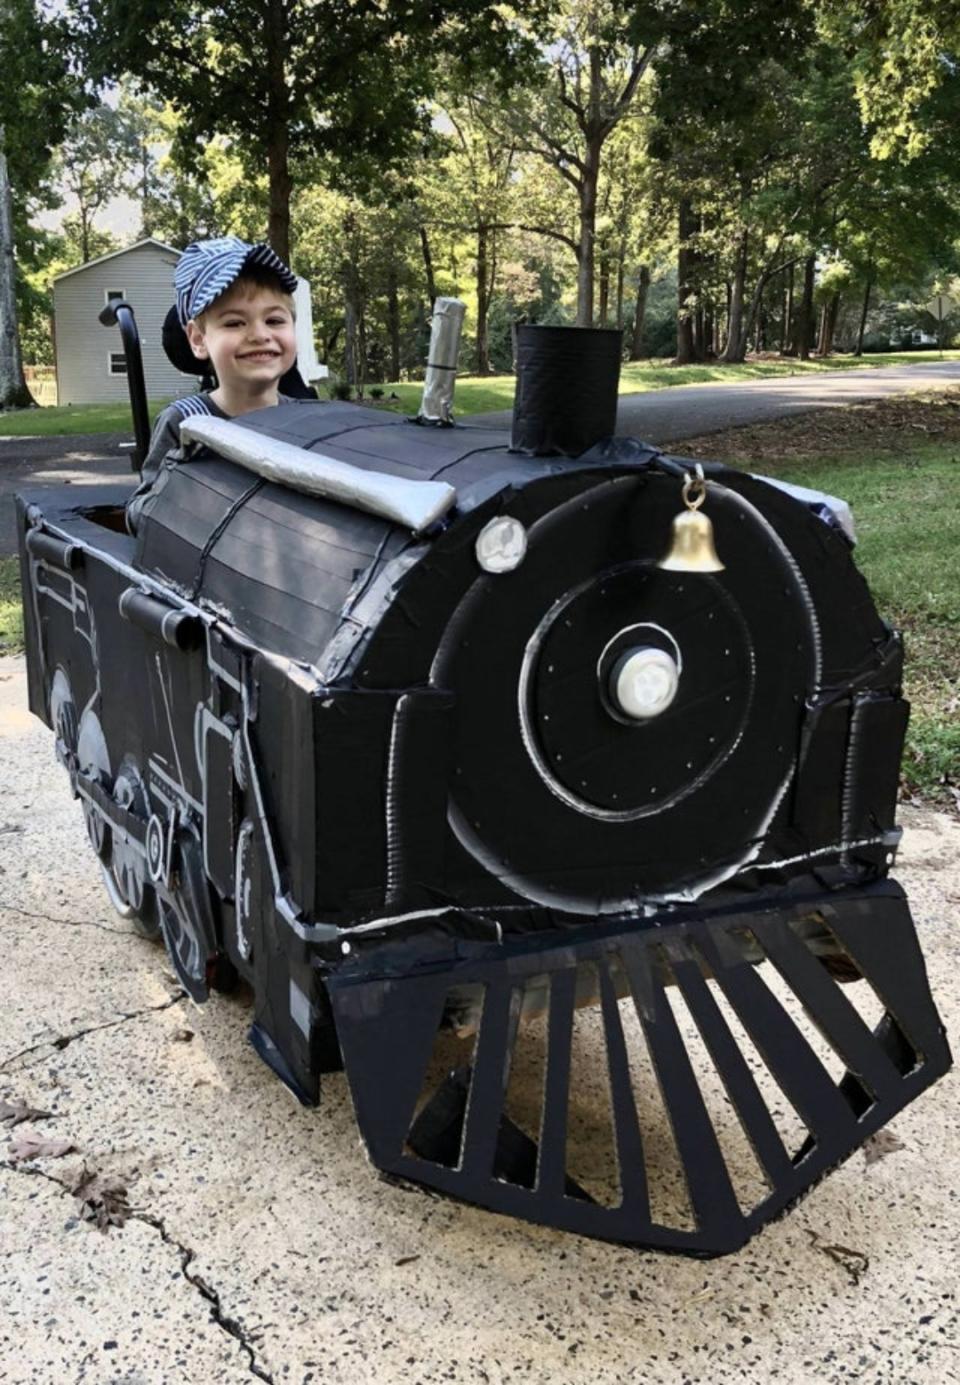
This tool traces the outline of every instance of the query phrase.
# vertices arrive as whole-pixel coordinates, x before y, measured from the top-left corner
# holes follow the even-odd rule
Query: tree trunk
[[[689,245],[689,238],[698,230],[698,219],[692,209],[689,199],[682,197],[678,210],[678,311],[676,364],[687,364],[697,360],[694,333],[695,292],[694,271],[696,255]]]
[[[355,386],[357,382],[359,373],[357,360],[358,354],[357,329],[358,329],[356,307],[354,302],[345,292],[345,319],[344,323],[345,335],[344,353],[345,379],[348,384]]]
[[[783,312],[780,352],[781,356],[786,356],[791,350],[793,319],[794,277],[794,265],[792,264],[788,267]]]
[[[394,382],[399,380],[401,367],[400,356],[400,312],[396,264],[392,259],[388,270],[387,289],[387,320],[390,354],[390,370],[389,379]]]
[[[268,86],[266,120],[267,164],[269,194],[268,241],[276,253],[288,264],[290,260],[290,203],[292,184],[289,167],[289,97],[286,79],[286,0],[269,0],[266,29],[267,65]]]
[[[802,360],[809,360],[811,341],[813,330],[813,316],[816,261],[815,256],[811,255],[804,261],[804,274],[803,293],[799,312],[797,316],[793,343],[796,355]]]
[[[594,310],[595,235],[600,159],[602,140],[595,135],[587,139],[579,191],[579,222],[576,326],[592,326]]]
[[[149,208],[150,204],[149,193],[149,152],[147,142],[144,138],[141,142],[141,172],[142,176],[141,187],[141,238],[146,238],[152,235],[150,213]]]
[[[618,252],[616,288],[616,325],[618,330],[622,330],[624,325],[624,300],[625,278],[625,261],[626,247],[625,242],[621,240]]]
[[[323,362],[328,365],[335,349],[340,336],[346,324],[342,321],[336,325],[331,335],[326,340],[324,348]]]
[[[348,384],[361,388],[364,374],[362,358],[361,323],[362,309],[356,264],[352,255],[348,253],[341,262],[341,278],[344,306],[344,324],[345,338],[344,347],[345,379]],[[355,226],[353,214],[348,212],[344,224],[346,246],[350,247]]]
[[[860,357],[863,353],[863,344],[868,313],[872,286],[872,277],[868,274],[863,300],[854,355]]]
[[[827,356],[833,354],[834,340],[842,302],[842,296],[839,292],[832,295],[827,307],[824,339],[820,355]]]
[[[88,263],[91,257],[90,252],[90,220],[88,210],[84,202],[79,202],[78,210],[80,225],[81,251],[81,259],[83,264]]]
[[[488,310],[487,329],[489,342],[489,306],[492,301],[496,288],[499,264],[498,259],[498,239],[496,230],[492,230],[490,234],[488,290]]]
[[[745,230],[741,236],[732,280],[730,286],[727,339],[725,349],[721,359],[724,364],[741,363],[745,357],[749,324],[744,322],[744,303],[747,267],[748,236]]]
[[[488,323],[490,282],[488,259],[488,243],[489,231],[487,225],[481,223],[477,228],[476,285],[477,308],[476,345],[476,374],[483,376],[490,375]]]
[[[610,288],[610,262],[609,243],[606,239],[602,244],[599,257],[598,292],[598,317],[599,325],[605,328],[608,324]]]
[[[431,310],[438,295],[437,291],[431,247],[426,227],[422,224],[418,227],[425,273],[427,295],[429,302],[429,306]]]
[[[754,352],[759,353],[764,349],[765,333],[765,315],[763,297],[766,279],[762,278],[759,295],[755,297],[754,309],[752,315],[752,325],[753,347]]]
[[[633,323],[630,359],[634,361],[643,358],[643,337],[645,316],[650,284],[650,270],[646,264],[640,266]]]
[[[357,395],[362,399],[369,372],[368,361],[365,304],[360,300],[358,294],[357,309],[356,360],[357,380]]]
[[[270,245],[285,263],[290,263],[290,199],[292,183],[289,171],[287,128],[283,126],[276,128],[268,146],[269,208],[268,225],[268,240]]]
[[[34,401],[26,385],[23,372],[16,309],[15,284],[15,258],[11,199],[4,148],[4,130],[0,125],[0,409],[29,407]]]

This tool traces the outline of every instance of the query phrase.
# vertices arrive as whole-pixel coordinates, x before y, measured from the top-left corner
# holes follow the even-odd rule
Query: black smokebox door
[[[667,572],[657,566],[677,504],[675,479],[654,476],[612,480],[554,510],[531,528],[522,582],[482,576],[461,604],[435,674],[457,699],[449,822],[469,855],[526,897],[581,912],[616,911],[628,899],[708,878],[746,859],[783,793],[794,759],[804,695],[815,679],[815,635],[804,593],[787,555],[768,540],[761,517],[741,508],[731,493],[710,496],[719,551],[737,557],[716,577]],[[620,657],[632,649],[660,651],[675,659],[679,681],[674,701],[647,722],[615,714],[609,681]]]

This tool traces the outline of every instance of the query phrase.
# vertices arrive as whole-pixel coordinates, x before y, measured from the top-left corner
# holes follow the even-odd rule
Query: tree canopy
[[[249,168],[266,169],[269,195],[268,237],[283,258],[290,256],[290,201],[297,163],[322,164],[327,185],[368,187],[382,163],[408,156],[411,145],[428,137],[430,125],[427,98],[433,93],[439,59],[451,56],[468,71],[496,68],[502,84],[531,52],[530,40],[504,7],[481,0],[408,0],[402,7],[366,0],[225,0],[200,7],[192,0],[76,0],[85,49],[94,72],[104,78],[131,73],[178,111],[178,158],[189,167],[195,165],[206,142],[219,133],[232,138]],[[525,6],[535,20],[541,6]]]
[[[72,64],[72,30],[64,17],[44,14],[36,0],[0,0],[0,56],[4,70],[0,88],[0,408],[31,402],[22,371],[16,300],[16,244],[30,239],[27,223],[28,200],[42,193],[53,149],[62,141],[71,118],[86,103],[86,88]]]
[[[960,270],[960,84],[956,8],[922,0],[545,0],[511,5],[449,0],[235,0],[75,0],[44,19],[33,0],[0,0],[24,98],[14,102],[4,86],[0,109],[8,114],[20,302],[33,352],[41,335],[49,273],[102,247],[97,205],[118,185],[140,208],[138,231],[177,244],[228,232],[272,242],[312,284],[319,351],[355,389],[422,368],[432,298],[454,292],[468,301],[468,352],[478,373],[511,367],[511,326],[520,318],[622,327],[626,353],[739,362],[750,349],[805,355],[840,344],[858,351],[925,321],[921,305]],[[39,234],[30,214],[55,187],[73,198],[60,235]],[[91,113],[70,66],[77,51],[106,98]]]

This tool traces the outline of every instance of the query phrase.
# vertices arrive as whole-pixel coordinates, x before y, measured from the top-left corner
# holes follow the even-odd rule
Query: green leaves
[[[871,129],[872,151],[877,158],[901,157],[912,158],[929,148],[934,137],[926,109],[931,99],[943,86],[956,84],[957,63],[960,52],[960,12],[955,5],[939,0],[820,0],[819,23],[827,40],[840,46],[851,69],[862,117]]]
[[[0,57],[4,76],[0,86],[0,132],[9,166],[15,206],[35,191],[42,181],[52,149],[62,140],[71,117],[88,103],[87,85],[78,69],[72,31],[64,17],[44,14],[36,0],[0,0]]]

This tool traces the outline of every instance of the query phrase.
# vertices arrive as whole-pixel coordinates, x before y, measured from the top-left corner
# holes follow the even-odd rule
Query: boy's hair
[[[210,303],[193,319],[203,331],[207,316],[227,294],[237,291],[245,298],[250,298],[258,291],[264,289],[272,290],[287,303],[292,317],[296,321],[296,310],[294,297],[286,290],[277,272],[267,266],[248,264],[238,276]]]

